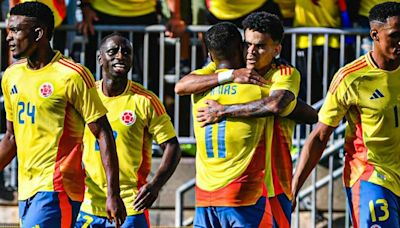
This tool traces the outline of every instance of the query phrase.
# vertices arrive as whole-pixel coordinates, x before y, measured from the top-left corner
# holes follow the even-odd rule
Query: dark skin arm
[[[110,221],[114,221],[117,228],[125,221],[126,215],[126,211],[125,206],[120,196],[119,177],[119,169],[118,160],[115,143],[111,127],[108,121],[106,116],[103,116],[94,122],[88,123],[88,127],[97,139],[99,143],[100,151],[103,164],[105,171],[107,182],[107,190],[108,192],[106,204],[107,217]]]
[[[197,121],[201,123],[201,126],[218,122],[224,117],[262,117],[272,115],[277,115],[284,110],[295,97],[293,93],[289,91],[285,90],[277,90],[271,92],[271,95],[262,99],[255,101],[243,104],[229,105],[221,105],[215,101],[209,100],[206,101],[207,107],[201,108],[198,109],[197,117]]]
[[[219,85],[218,80],[218,76],[217,72],[212,74],[206,75],[188,74],[178,81],[175,87],[175,93],[181,96],[200,93],[206,91]],[[237,83],[248,84],[254,84],[262,86],[266,84],[266,80],[254,71],[246,68],[240,68],[242,69],[237,69],[233,71],[233,82]]]
[[[318,121],[316,128],[312,131],[307,139],[303,148],[294,174],[292,180],[292,186],[293,200],[292,209],[294,209],[296,204],[295,204],[298,193],[304,183],[311,172],[315,167],[318,163],[322,155],[328,141],[331,135],[335,128],[324,124]]]
[[[159,192],[161,188],[168,180],[175,170],[179,162],[181,157],[181,153],[178,141],[176,137],[168,140],[160,145],[164,152],[161,163],[156,172],[155,175],[151,181],[140,188],[137,196],[134,202],[134,206],[135,210],[141,210],[152,207],[151,206],[157,198]]]
[[[13,122],[7,120],[6,124],[7,128],[6,132],[3,138],[0,143],[0,170],[3,170],[12,160],[16,155],[17,153],[17,148],[14,133]]]
[[[318,122],[318,114],[316,110],[312,107],[304,102],[303,100],[299,99],[298,99],[296,105],[294,109],[286,118],[296,121],[296,123],[314,124]]]

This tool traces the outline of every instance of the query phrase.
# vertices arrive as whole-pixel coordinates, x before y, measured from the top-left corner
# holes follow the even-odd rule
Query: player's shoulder
[[[59,71],[63,73],[65,77],[68,77],[74,81],[77,80],[83,80],[86,85],[90,88],[95,87],[95,84],[93,76],[88,68],[87,68],[81,64],[76,62],[70,58],[65,56],[61,55],[57,62],[58,64],[55,66],[57,67]]]
[[[368,57],[368,53],[351,62],[347,64],[338,70],[333,79],[329,90],[333,93],[337,90],[338,87],[343,86],[350,86],[352,83],[361,78],[366,74],[367,74],[370,67],[371,61]]]
[[[157,115],[158,116],[159,116],[166,113],[165,109],[159,98],[151,91],[145,88],[141,84],[128,80],[127,90],[127,94],[134,96],[136,101],[140,102],[142,104],[142,108],[146,109],[150,107],[153,107]]]
[[[288,76],[299,75],[299,71],[287,61],[286,60],[281,58],[276,58],[278,59],[274,59],[272,65],[272,69],[275,69],[274,74],[278,76]]]
[[[13,63],[9,66],[7,68],[4,73],[4,75],[6,75],[10,73],[11,72],[15,72],[16,70],[20,70],[21,68],[25,68],[27,63],[27,59],[25,58],[21,59],[20,59]]]
[[[152,99],[157,99],[158,97],[151,91],[145,88],[144,87],[144,86],[136,82],[129,80],[128,79],[127,92],[132,95],[136,95],[142,98],[151,100]]]

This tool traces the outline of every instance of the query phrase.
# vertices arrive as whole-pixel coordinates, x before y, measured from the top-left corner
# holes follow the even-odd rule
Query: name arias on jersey
[[[121,122],[125,125],[128,126],[130,126],[134,124],[136,120],[136,116],[134,112],[130,110],[127,110],[123,111],[120,117]]]

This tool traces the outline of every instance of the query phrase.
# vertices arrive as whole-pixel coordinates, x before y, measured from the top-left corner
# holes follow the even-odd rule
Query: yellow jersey
[[[152,143],[153,138],[159,145],[160,144],[176,136],[176,134],[170,119],[159,99],[150,91],[143,88],[143,86],[132,81],[128,81],[125,91],[120,95],[113,97],[106,97],[102,91],[102,81],[96,82],[98,95],[108,110],[107,117],[113,130],[117,149],[119,164],[120,188],[120,194],[125,204],[128,215],[135,215],[143,212],[134,210],[133,203],[140,187],[147,183],[146,179],[151,169]],[[87,187],[85,191],[85,198],[80,209],[84,212],[98,216],[107,216],[105,208],[107,193],[107,183],[105,173],[102,166],[102,162],[98,144],[95,138],[88,128],[85,128],[84,137],[84,149],[83,160],[86,172],[86,176],[85,183]]]
[[[340,10],[337,2],[330,0],[319,0],[319,6],[315,5],[312,1],[306,0],[296,0],[295,10],[294,23],[293,27],[316,27],[341,28],[341,19]],[[297,38],[297,47],[302,49],[308,47],[308,35],[299,35]],[[324,35],[313,35],[312,46],[321,46],[325,44],[325,39]],[[340,43],[338,36],[329,36],[329,46],[333,48],[339,48]]]
[[[152,13],[156,11],[156,0],[92,0],[90,2],[92,7],[100,12],[114,16],[121,17],[136,17],[141,16]]]
[[[216,17],[221,20],[233,20],[242,17],[259,8],[264,4],[265,4],[266,0],[207,0],[206,3],[207,9]]]
[[[13,122],[15,137],[17,146],[19,191],[19,200],[26,200],[39,191],[45,191],[66,192],[73,201],[82,201],[84,190],[84,171],[81,165],[83,148],[82,139],[85,123],[91,123],[107,113],[97,94],[93,77],[88,69],[66,58],[58,50],[50,63],[38,70],[32,70],[28,68],[26,58],[7,68],[3,77],[2,84],[7,120]]]
[[[297,103],[297,98],[300,87],[300,74],[298,70],[290,66],[277,63],[279,64],[272,64],[272,68],[263,76],[267,80],[267,84],[261,88],[263,98],[269,96],[270,92],[276,90],[286,90],[291,92],[295,95],[295,99],[287,106],[279,116],[270,116],[266,117],[266,122],[265,126],[264,139],[260,141],[265,144],[259,143],[257,150],[265,151],[265,176],[264,176],[266,188],[268,193],[268,197],[273,197],[284,192],[290,200],[292,197],[291,189],[292,169],[292,158],[290,152],[292,144],[292,139],[294,131],[295,122],[284,117],[290,114],[294,109]],[[214,62],[212,62],[200,70],[199,69],[191,73],[201,75],[204,74],[210,74],[216,71],[216,66]]]
[[[194,131],[196,139],[197,152],[196,153],[196,206],[237,206],[252,205],[258,200],[262,193],[264,164],[264,151],[256,151],[257,146],[262,138],[265,124],[265,118],[225,118],[221,122],[201,128],[198,121],[194,121]],[[263,94],[261,89],[258,85],[230,83],[218,86],[206,92],[192,95],[193,107],[193,118],[196,119],[197,109],[206,106],[204,101],[210,99],[226,105],[233,104],[244,103],[261,99]],[[196,73],[202,73],[199,69]]]
[[[400,66],[397,70],[389,71],[379,69],[373,61],[370,53],[367,53],[356,60],[340,69],[333,78],[326,100],[319,113],[319,121],[329,126],[337,127],[344,116],[347,121],[345,137],[345,163],[343,175],[343,179],[345,187],[352,187],[355,182],[360,179],[366,181],[382,186],[390,190],[399,197],[400,195],[400,156],[397,154],[400,149],[399,102],[400,92],[399,88],[400,84]]]

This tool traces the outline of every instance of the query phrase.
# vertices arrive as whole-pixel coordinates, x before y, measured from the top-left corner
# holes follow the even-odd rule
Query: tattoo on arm
[[[278,90],[272,92],[269,96],[259,100],[252,102],[244,104],[235,105],[231,105],[225,106],[223,113],[226,117],[261,117],[273,115],[276,115],[283,111],[288,105],[295,98],[293,93],[289,91],[285,90]]]

